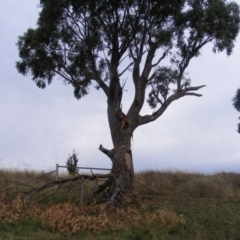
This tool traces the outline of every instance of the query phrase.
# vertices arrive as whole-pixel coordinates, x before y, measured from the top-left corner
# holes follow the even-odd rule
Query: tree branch
[[[112,161],[113,161],[114,153],[114,149],[110,150],[109,150],[105,148],[101,145],[99,146],[99,150],[108,156],[111,160]]]
[[[134,62],[132,62],[119,74],[119,78],[120,77],[127,71],[129,67],[133,65]]]
[[[204,40],[200,39],[197,38],[193,40],[188,43],[187,49],[189,49],[189,53],[184,56],[179,64],[179,75],[177,81],[177,89],[180,90],[181,90],[181,82],[184,72],[188,66],[191,59],[197,55],[195,54],[198,54],[201,48],[209,42],[210,42],[214,39],[210,37],[208,37]]]
[[[109,87],[99,78],[95,78],[97,79],[94,79],[98,84],[102,90],[103,90],[107,97],[109,97]]]
[[[96,174],[92,175],[84,174],[79,175],[69,178],[61,179],[57,181],[52,181],[54,182],[47,183],[39,187],[33,188],[35,189],[28,192],[24,192],[28,194],[28,198],[30,198],[32,195],[42,191],[49,188],[56,186],[58,186],[56,191],[55,192],[60,188],[60,186],[66,183],[71,183],[76,181],[89,180],[94,180],[99,178],[104,179],[108,178],[109,179],[115,177],[115,174],[111,173],[107,173],[109,174]]]
[[[152,64],[152,68],[155,67],[165,58],[167,53],[165,51],[163,54],[155,64]]]
[[[98,84],[104,92],[108,98],[110,95],[109,87],[103,82],[103,81],[100,77],[96,69],[94,58],[92,52],[92,50],[88,48],[88,49],[90,60],[92,67],[93,74],[95,75],[94,79]]]
[[[147,55],[144,66],[141,76],[142,80],[143,78],[146,83],[148,81],[148,77],[153,67],[152,62],[153,59],[158,45],[159,44],[158,41],[154,43],[151,43],[150,48]]]
[[[157,100],[162,106],[163,104],[163,103],[159,97],[157,96],[159,95],[155,93],[157,92],[155,92],[153,84],[151,82],[151,86],[153,90],[153,92],[152,93]]]
[[[207,85],[201,85],[203,86],[191,87],[187,88],[175,93],[169,97],[168,98],[157,111],[150,115],[141,116],[139,115],[138,127],[139,126],[154,121],[162,115],[170,104],[174,101],[185,96],[195,96],[200,97],[203,95],[192,92],[190,91],[196,91],[206,86]]]

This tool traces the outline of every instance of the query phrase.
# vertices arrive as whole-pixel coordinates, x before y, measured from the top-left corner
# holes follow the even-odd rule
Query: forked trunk
[[[127,117],[122,111],[121,107],[122,95],[122,88],[119,79],[119,75],[117,71],[116,64],[108,62],[109,71],[110,75],[110,79],[109,94],[107,102],[108,108],[107,112],[108,114],[108,119],[111,135],[113,145],[113,149],[109,150],[104,148],[100,145],[99,149],[103,152],[109,156],[113,163],[111,172],[114,177],[108,180],[106,184],[103,184],[101,190],[105,189],[109,187],[110,196],[115,196],[120,194],[120,196],[122,192],[131,192],[134,187],[134,173],[132,156],[131,147],[131,140],[134,129],[131,125],[131,121]],[[95,193],[100,191],[99,187]]]

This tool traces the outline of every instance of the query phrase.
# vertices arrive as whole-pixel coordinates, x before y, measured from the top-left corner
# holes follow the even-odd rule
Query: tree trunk
[[[118,188],[125,192],[127,191],[128,192],[134,190],[134,174],[133,161],[131,147],[130,142],[131,144],[131,139],[132,135],[130,135],[128,130],[123,130],[121,134],[120,135],[120,141],[115,141],[115,148],[111,150],[109,150],[105,148],[101,145],[99,146],[99,150],[106,154],[111,160],[113,164],[111,172],[115,175],[116,180],[116,184]]]
[[[122,138],[120,142],[116,144],[114,152],[113,161],[112,173],[116,174],[117,186],[120,189],[125,192],[130,192],[135,189],[134,188],[134,170],[133,165],[132,152],[130,147],[131,136],[125,133],[128,131],[122,131],[124,132],[120,134]]]
[[[108,62],[109,71],[110,75],[110,79],[109,94],[107,102],[108,107],[107,111],[108,115],[108,119],[111,135],[113,146],[113,150],[108,150],[104,148],[100,145],[99,149],[110,157],[113,163],[111,173],[115,176],[113,180],[114,190],[109,186],[110,192],[113,190],[114,194],[119,191],[127,192],[131,192],[134,187],[134,175],[132,155],[131,148],[131,139],[133,132],[134,128],[130,124],[130,122],[126,115],[122,111],[121,107],[122,95],[122,88],[120,84],[119,76],[116,67],[118,65]]]
[[[115,175],[115,181],[116,188],[122,191],[127,192],[131,192],[134,188],[134,172],[132,155],[131,146],[131,140],[133,131],[126,116],[122,111],[119,105],[112,104],[112,101],[108,101],[108,117],[110,130],[113,144],[114,148],[111,150],[106,149],[100,145],[99,149],[104,153],[111,159],[113,164],[111,172]]]
[[[108,106],[108,115],[109,123],[114,149],[112,159],[113,164],[112,169],[112,173],[116,174],[117,186],[120,189],[124,191],[132,191],[134,187],[134,173],[132,156],[131,145],[131,140],[133,132],[132,127],[129,123],[130,122],[126,115],[122,111],[121,107],[115,107],[111,102]]]

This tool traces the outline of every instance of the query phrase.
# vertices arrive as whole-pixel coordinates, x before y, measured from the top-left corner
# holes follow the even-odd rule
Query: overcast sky
[[[79,101],[74,98],[72,88],[63,84],[58,78],[44,90],[37,88],[30,75],[26,77],[18,73],[15,67],[15,62],[19,59],[16,44],[18,36],[23,34],[30,27],[35,28],[39,10],[37,0],[11,0],[7,1],[0,1],[0,135],[0,168],[8,168],[46,170],[54,169],[56,164],[65,165],[66,159],[73,149],[79,150],[79,166],[89,167],[111,167],[110,160],[98,150],[100,144],[107,148],[112,148],[106,113],[107,109],[106,98],[102,92],[92,89],[90,94]],[[240,37],[235,44],[234,53],[228,58],[225,53],[213,54],[211,44],[202,51],[202,55],[191,63],[188,70],[193,86],[207,84],[206,88],[200,90],[204,97],[186,97],[173,103],[157,121],[138,128],[134,133],[133,142],[133,152],[135,172],[148,169],[192,171],[209,173],[221,171],[233,171],[240,172],[240,134],[236,132],[239,113],[232,107],[232,99],[240,85]],[[130,88],[124,93],[126,96],[122,107],[125,112],[130,102],[132,93]],[[145,108],[144,113],[151,113],[152,110]]]

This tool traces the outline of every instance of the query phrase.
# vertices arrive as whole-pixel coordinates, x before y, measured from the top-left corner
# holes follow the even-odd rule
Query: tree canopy
[[[128,68],[134,64],[133,76],[134,82],[139,74],[140,63],[145,63],[141,76],[145,78],[145,82],[153,87],[148,100],[151,107],[155,107],[159,103],[165,101],[170,92],[170,84],[177,85],[175,90],[183,90],[190,86],[189,79],[184,79],[184,73],[191,59],[198,56],[202,47],[209,42],[213,42],[213,52],[226,50],[227,54],[231,53],[234,45],[234,41],[239,29],[239,8],[237,4],[232,2],[228,3],[222,0],[200,1],[193,0],[189,1],[168,0],[162,1],[145,1],[141,0],[119,1],[115,0],[93,1],[63,0],[40,0],[41,10],[36,29],[30,29],[18,39],[19,55],[22,60],[16,63],[18,71],[23,74],[30,72],[38,87],[43,88],[50,83],[56,74],[62,77],[64,81],[73,85],[75,97],[79,99],[88,93],[90,82],[95,81],[98,85],[108,96],[110,76],[108,61],[118,69],[121,64],[126,62],[126,58],[130,59]],[[170,55],[171,67],[168,65],[159,67],[161,60]],[[155,56],[157,63],[151,63]],[[122,72],[118,72],[119,78],[126,68]],[[144,54],[148,56],[143,58]]]

